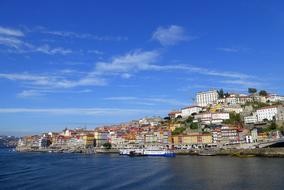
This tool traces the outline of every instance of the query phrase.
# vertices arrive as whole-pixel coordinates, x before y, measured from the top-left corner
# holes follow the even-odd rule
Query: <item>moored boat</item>
[[[120,155],[137,156],[156,156],[171,157],[175,157],[176,155],[173,151],[165,149],[155,148],[143,148],[139,149],[124,149],[120,150]]]

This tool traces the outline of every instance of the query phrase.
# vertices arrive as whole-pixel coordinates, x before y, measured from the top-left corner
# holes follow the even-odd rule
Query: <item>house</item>
[[[237,127],[227,126],[220,126],[222,127],[217,127],[212,131],[213,143],[222,144],[236,144],[240,142],[239,131]]]
[[[212,135],[209,133],[189,133],[191,134],[183,135],[172,136],[172,143],[176,145],[189,145],[206,144],[211,144],[212,142]]]
[[[198,106],[191,106],[187,107],[181,109],[181,114],[182,118],[186,118],[190,116],[192,116],[192,114],[198,114],[201,110],[202,112],[202,107]]]
[[[258,119],[257,121],[257,117],[256,113],[253,113],[253,115],[244,117],[244,123],[247,124],[252,124],[257,123]]]
[[[271,121],[275,119],[279,109],[281,109],[277,106],[267,106],[256,110],[256,113],[258,122],[263,122],[261,121],[267,120]]]

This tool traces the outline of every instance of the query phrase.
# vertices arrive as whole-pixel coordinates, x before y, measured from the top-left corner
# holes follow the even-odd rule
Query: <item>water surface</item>
[[[220,157],[178,156],[174,158],[152,157],[136,157],[134,158],[125,156],[100,154],[94,155],[72,154],[38,153],[22,153],[10,152],[6,150],[0,150],[0,189],[26,189],[30,190],[37,189],[44,189],[48,190],[55,189],[103,189],[112,190],[116,189],[155,190],[159,189],[168,190],[178,189],[195,190],[217,190],[221,189],[238,190],[245,189],[252,190],[256,189],[267,190],[284,190],[284,158],[235,158],[226,156]]]

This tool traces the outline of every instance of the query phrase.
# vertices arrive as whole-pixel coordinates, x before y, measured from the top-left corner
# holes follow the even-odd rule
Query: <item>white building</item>
[[[235,105],[234,106],[230,105],[231,106],[227,106],[223,108],[224,113],[225,112],[230,112],[228,113],[234,112],[238,114],[242,112],[243,112],[243,108],[241,106]]]
[[[229,113],[200,113],[202,114],[198,114],[194,116],[195,119],[200,121],[206,124],[217,123],[221,123],[225,120],[231,119],[230,118],[230,117]]]
[[[248,116],[244,117],[244,120],[245,124],[253,124],[257,122],[257,117],[256,113],[252,113],[254,114],[252,116]]]
[[[264,107],[256,110],[257,120],[259,122],[261,122],[266,119],[270,121],[273,120],[276,116],[278,112],[278,106],[266,106],[268,107]]]
[[[190,116],[195,113],[198,114],[201,110],[202,112],[202,107],[198,106],[191,106],[181,109],[181,116],[184,118],[186,118]]]
[[[268,95],[270,96],[266,99],[269,100],[271,102],[284,102],[284,96],[280,96],[275,94],[270,94],[272,95]]]
[[[196,97],[196,101],[198,106],[205,107],[216,102],[218,99],[218,94],[217,90],[210,90],[212,91],[202,92],[197,93]]]

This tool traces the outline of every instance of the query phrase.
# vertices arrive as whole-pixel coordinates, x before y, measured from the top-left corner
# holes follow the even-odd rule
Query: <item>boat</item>
[[[235,153],[231,154],[232,157],[245,158],[249,158],[256,157],[256,155],[250,154],[242,154],[238,152],[239,153]]]
[[[138,149],[121,149],[120,151],[120,155],[126,155],[134,157],[132,156],[156,156],[171,157],[175,157],[176,154],[175,153],[171,151],[166,149],[154,148],[142,148]]]
[[[156,156],[171,157],[175,157],[176,154],[172,151],[164,149],[145,149],[144,151],[144,155],[147,156]]]

